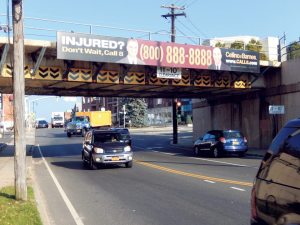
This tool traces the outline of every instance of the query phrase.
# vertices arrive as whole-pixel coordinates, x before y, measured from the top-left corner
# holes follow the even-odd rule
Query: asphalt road
[[[243,158],[233,157],[214,159],[208,156],[200,157],[194,157],[191,150],[171,145],[170,141],[172,137],[171,131],[141,132],[132,132],[134,156],[134,167],[129,169],[122,166],[113,166],[98,170],[90,170],[84,167],[81,160],[82,137],[67,138],[62,129],[39,129],[36,134],[36,148],[33,155],[34,178],[38,188],[39,200],[45,214],[50,218],[47,222],[51,224],[84,224],[127,225],[167,225],[197,224],[214,225],[218,224],[235,225],[249,224],[250,214],[250,197],[252,182],[261,159],[254,157],[247,157]],[[183,132],[178,134],[183,138],[192,134],[189,132]]]

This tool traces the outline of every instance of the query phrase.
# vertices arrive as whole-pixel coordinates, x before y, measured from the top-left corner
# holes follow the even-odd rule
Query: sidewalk
[[[9,133],[5,133],[5,137],[0,139],[0,178],[1,176],[0,183],[0,188],[1,188],[5,186],[14,186],[14,181],[15,177],[14,172],[14,137],[12,132],[7,132]],[[31,149],[35,142],[35,130],[33,129],[26,129],[26,137],[25,139],[27,143],[26,144],[26,156],[27,175],[27,179],[31,178],[30,177],[31,159]]]

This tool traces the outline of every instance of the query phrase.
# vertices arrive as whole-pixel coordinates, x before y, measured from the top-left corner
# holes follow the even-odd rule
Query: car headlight
[[[104,153],[104,150],[101,148],[99,148],[95,147],[94,150],[94,152],[99,154],[100,153]]]
[[[126,146],[125,148],[124,146],[124,151],[127,152],[131,151],[131,147],[130,146]]]

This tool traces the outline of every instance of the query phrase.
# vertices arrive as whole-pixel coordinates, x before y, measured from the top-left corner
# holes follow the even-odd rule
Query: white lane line
[[[204,180],[205,182],[210,183],[216,183],[214,181],[206,180]]]
[[[254,168],[252,167],[247,165],[232,163],[221,161],[206,159],[201,158],[193,157],[195,159],[205,161],[213,162],[217,163],[230,165],[242,167],[249,167]]]
[[[59,183],[57,179],[49,166],[42,153],[40,148],[39,143],[37,146],[43,161],[56,186],[64,201],[72,216],[74,220],[77,225],[84,225],[81,219],[70,201],[67,196],[62,187]]]
[[[164,154],[168,155],[172,155],[173,156],[177,154],[172,153],[162,152],[154,150],[152,150],[152,152]]]
[[[232,189],[240,191],[245,191],[247,190],[235,187],[229,187]]]

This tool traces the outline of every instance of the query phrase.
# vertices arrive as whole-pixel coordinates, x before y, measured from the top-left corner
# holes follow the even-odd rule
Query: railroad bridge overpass
[[[264,88],[263,82],[259,82],[263,76],[278,70],[279,65],[269,65],[271,62],[258,63],[256,66],[257,71],[253,73],[253,68],[245,67],[233,67],[226,71],[220,71],[209,69],[209,65],[189,66],[185,67],[186,64],[177,65],[173,62],[164,64],[173,67],[181,66],[181,79],[175,79],[161,78],[157,76],[157,69],[160,65],[164,66],[161,59],[154,63],[150,60],[148,65],[132,65],[115,62],[109,58],[98,58],[94,55],[90,55],[88,60],[83,56],[73,54],[58,58],[58,54],[62,54],[60,47],[63,44],[60,39],[55,42],[40,40],[25,40],[24,46],[25,50],[24,74],[25,78],[25,94],[30,95],[82,96],[111,96],[115,97],[170,98],[197,98],[216,99],[219,97],[230,96],[251,93]],[[13,47],[5,37],[0,37],[0,44],[1,61],[0,68],[0,89],[2,93],[12,93],[12,63],[11,63]],[[191,54],[191,49],[196,50],[193,46],[187,49],[184,45],[169,43],[142,41],[141,48],[160,46],[158,50],[168,49],[170,45],[173,50],[178,47],[180,51],[185,49]],[[214,63],[211,47],[203,47],[207,55],[206,62]],[[139,54],[145,61],[145,54],[140,51]],[[127,40],[117,39],[117,41],[123,41],[124,46]],[[69,34],[81,39],[76,34]],[[89,35],[94,39],[99,36]],[[158,52],[168,57],[167,53]],[[115,38],[110,38],[110,41],[116,41]],[[202,49],[200,49],[198,54],[202,54]],[[223,49],[221,54],[226,54]],[[187,55],[187,53],[184,57],[192,57]],[[174,55],[177,52],[170,52]],[[163,44],[167,45],[165,48]]]

